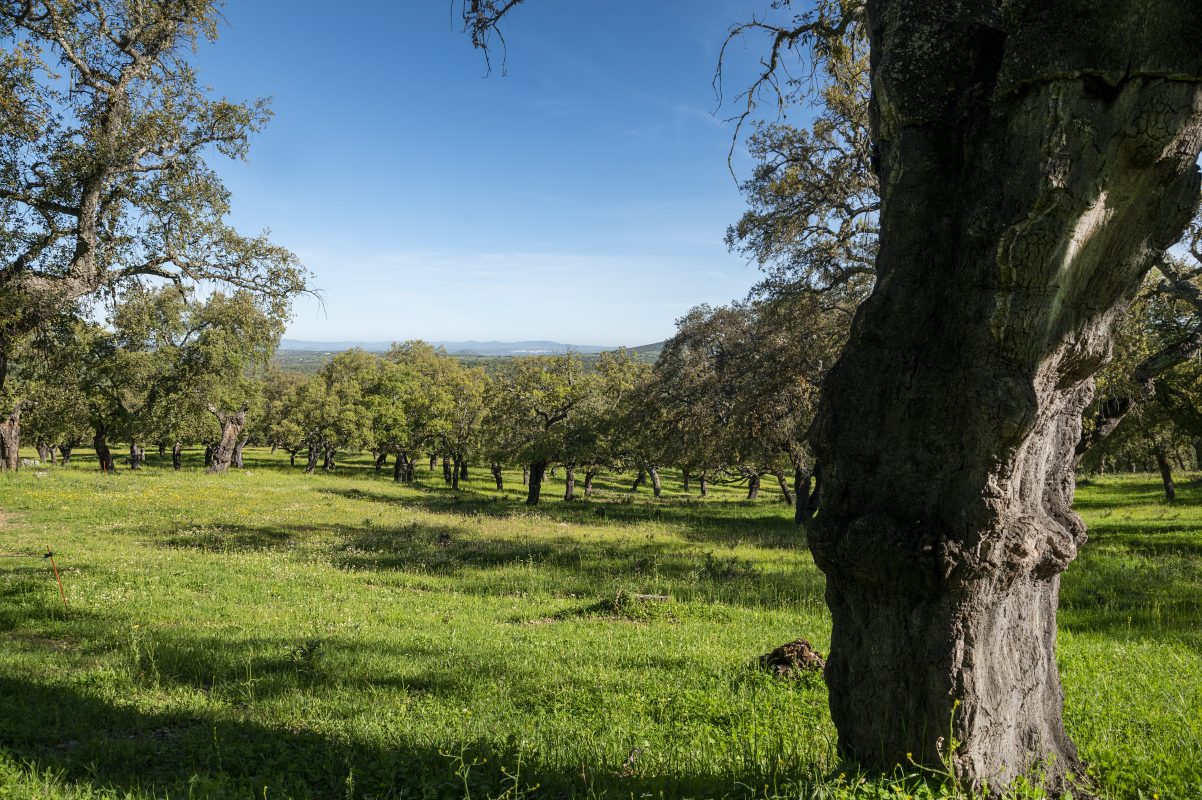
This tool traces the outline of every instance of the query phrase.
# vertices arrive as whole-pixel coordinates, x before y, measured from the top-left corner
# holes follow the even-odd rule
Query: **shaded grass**
[[[561,503],[553,480],[542,507],[527,509],[516,471],[500,494],[482,469],[456,495],[423,470],[415,487],[396,486],[358,458],[331,475],[304,476],[262,451],[250,451],[247,471],[218,476],[156,468],[101,477],[81,458],[68,469],[0,476],[0,505],[11,514],[0,534],[13,554],[56,549],[72,606],[64,613],[48,570],[37,558],[0,560],[0,787],[17,797],[517,797],[537,783],[539,796],[889,796],[940,792],[910,776],[864,782],[838,761],[821,683],[776,681],[748,667],[757,655],[802,635],[826,651],[830,624],[822,600],[823,583],[786,508],[771,496],[747,503],[738,487],[717,487],[704,504],[682,494],[676,475],[666,475],[664,501],[629,495],[624,475],[600,484],[595,500]],[[1202,797],[1202,656],[1200,652],[1202,497],[1191,483],[1173,507],[1158,504],[1155,480],[1145,477],[1100,480],[1080,492],[1094,540],[1064,578],[1060,653],[1070,729],[1109,797]]]

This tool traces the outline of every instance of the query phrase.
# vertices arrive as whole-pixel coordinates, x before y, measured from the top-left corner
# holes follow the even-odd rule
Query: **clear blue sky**
[[[274,121],[254,141],[248,163],[215,162],[233,194],[233,222],[246,234],[269,227],[275,240],[299,253],[325,298],[324,311],[309,299],[298,302],[288,337],[319,340],[488,339],[551,339],[579,344],[639,345],[671,336],[676,318],[698,303],[724,303],[744,295],[760,274],[723,245],[724,232],[744,207],[725,160],[732,136],[730,103],[717,112],[711,77],[726,28],[758,8],[748,0],[530,0],[506,25],[508,75],[485,75],[484,57],[470,47],[449,0],[353,3],[339,6],[313,0],[236,0],[227,5],[221,39],[196,54],[202,82],[231,98],[273,97]],[[758,52],[740,47],[727,92],[741,88]],[[745,178],[750,163],[739,153],[735,168]]]

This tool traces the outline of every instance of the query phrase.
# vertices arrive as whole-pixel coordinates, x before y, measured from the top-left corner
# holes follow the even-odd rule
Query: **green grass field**
[[[413,488],[401,487],[352,460],[336,474],[307,476],[256,450],[242,472],[206,477],[194,462],[180,474],[157,466],[103,477],[81,453],[69,468],[0,474],[0,798],[359,798],[610,797],[925,797],[953,789],[910,775],[863,779],[838,762],[821,679],[781,681],[750,667],[756,656],[799,636],[825,651],[830,637],[822,581],[787,510],[770,491],[749,504],[737,488],[718,488],[705,503],[684,496],[670,475],[663,500],[626,493],[627,480],[603,481],[593,502],[561,503],[562,482],[552,480],[537,511],[525,508],[516,472],[502,495],[480,468],[458,495],[425,472]],[[1068,724],[1106,798],[1202,798],[1202,484],[1182,483],[1177,504],[1163,505],[1155,478],[1132,476],[1098,480],[1078,493],[1092,541],[1063,579],[1060,650]],[[65,612],[48,562],[36,555],[55,550],[70,605]],[[640,601],[638,594],[668,595],[668,601]]]

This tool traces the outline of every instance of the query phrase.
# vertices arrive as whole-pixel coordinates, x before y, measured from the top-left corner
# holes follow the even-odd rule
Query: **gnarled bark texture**
[[[115,473],[115,465],[113,457],[107,443],[107,427],[103,425],[95,426],[95,433],[93,441],[94,450],[101,470],[106,473]]]
[[[20,445],[20,417],[25,404],[17,403],[7,418],[0,422],[0,471],[15,471],[19,469],[20,463],[19,449]]]
[[[236,412],[227,413],[211,406],[209,410],[214,414],[221,428],[221,439],[213,449],[211,461],[208,468],[208,473],[220,473],[226,471],[229,467],[239,446],[239,438],[245,425],[248,406],[244,406]]]
[[[1109,354],[1109,327],[1156,257],[1180,236],[1199,193],[1196,161],[1202,141],[1202,3],[1198,0],[1006,0],[869,0],[873,137],[878,153],[882,201],[877,286],[857,314],[848,346],[829,376],[814,430],[814,444],[823,468],[822,507],[808,539],[817,564],[825,573],[834,631],[826,675],[840,749],[846,756],[887,769],[908,759],[935,766],[947,755],[964,781],[998,788],[1040,763],[1054,789],[1083,768],[1062,723],[1062,693],[1054,657],[1059,577],[1085,540],[1085,526],[1072,511],[1074,454],[1094,374]],[[950,753],[949,725],[959,746]]]
[[[538,504],[540,500],[542,484],[545,476],[545,472],[547,465],[547,461],[537,461],[531,463],[528,468],[529,480],[526,504],[533,506]]]

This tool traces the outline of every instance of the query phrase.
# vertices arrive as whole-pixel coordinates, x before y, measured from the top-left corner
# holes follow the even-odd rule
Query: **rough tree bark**
[[[691,476],[690,471],[687,467],[682,470],[682,491],[686,493],[690,490],[690,482]]]
[[[782,472],[774,472],[773,474],[777,481],[782,495],[783,502],[788,506],[793,507],[795,502],[794,494],[790,488],[787,481]]]
[[[131,441],[129,451],[129,463],[131,471],[139,469],[141,462],[139,448],[136,441]]]
[[[461,457],[459,465],[459,476],[460,480],[466,481],[469,479],[468,468],[466,457]]]
[[[59,449],[61,457],[59,462],[63,465],[67,465],[70,461],[72,453],[77,444],[75,441],[70,441],[59,446]]]
[[[796,468],[794,480],[795,501],[794,508],[794,522],[798,525],[808,524],[816,513],[819,499],[819,492],[821,485],[821,471],[819,466],[815,465],[811,472],[801,468]]]
[[[1096,371],[1108,355],[1110,324],[1158,255],[1180,236],[1199,193],[1196,161],[1202,141],[1202,3],[1197,0],[1063,0],[868,0],[873,95],[870,112],[882,200],[876,288],[857,313],[848,345],[827,380],[812,437],[824,470],[822,507],[808,538],[816,563],[825,573],[834,629],[826,676],[840,752],[867,765],[888,769],[908,758],[938,768],[942,753],[967,783],[999,788],[1038,763],[1055,790],[1083,767],[1064,729],[1055,646],[1059,577],[1085,540],[1084,525],[1072,511],[1074,453]],[[959,746],[950,753],[949,728]]]
[[[593,481],[598,471],[590,468],[586,468],[584,486],[584,493],[586,497],[593,497]]]
[[[1155,459],[1162,481],[1166,501],[1173,502],[1176,498],[1174,481],[1172,475],[1172,471],[1165,446],[1159,443],[1154,446],[1153,450]]]
[[[37,440],[35,447],[38,454],[39,461],[43,464],[50,463],[52,454],[50,448],[43,440]]]
[[[570,502],[575,500],[575,465],[569,464],[565,466],[565,488],[564,501]]]
[[[640,487],[644,485],[646,480],[646,469],[640,468],[632,485],[630,490],[632,493],[637,491]]]
[[[226,413],[214,406],[209,406],[209,411],[214,414],[221,428],[221,438],[213,449],[211,462],[207,471],[212,474],[221,473],[228,469],[234,456],[245,422],[249,406],[245,405],[234,413]]]
[[[451,483],[453,489],[458,491],[461,472],[461,456],[455,455],[452,462],[450,471]]]
[[[172,447],[172,465],[173,469],[178,471],[182,465],[182,442],[176,441]]]
[[[496,484],[496,489],[499,491],[504,489],[504,482],[502,472],[502,467],[500,463],[495,461],[490,463],[490,468]]]
[[[231,464],[232,467],[240,469],[244,468],[243,451],[248,439],[244,438],[241,438],[236,441]]]
[[[661,479],[657,467],[653,466],[648,466],[647,473],[651,479],[653,491],[653,496],[658,499],[661,495],[662,487]]]
[[[101,471],[110,474],[115,472],[115,463],[110,449],[107,444],[107,430],[106,426],[100,425],[95,428],[95,433],[93,441],[94,449]]]
[[[387,463],[388,455],[387,451],[383,451],[376,454],[374,460],[374,470],[376,474],[380,474]]]
[[[748,487],[747,500],[754,500],[758,498],[761,481],[759,473],[754,472],[749,472],[748,477]]]
[[[529,465],[529,483],[526,504],[533,506],[539,503],[544,474],[547,466],[547,462],[544,461],[540,462],[534,462]]]
[[[699,495],[704,498],[708,496],[708,475],[703,471],[699,476],[698,482],[699,484]]]
[[[20,463],[19,449],[20,445],[20,417],[25,406],[24,403],[17,403],[6,419],[0,423],[0,471],[15,471],[19,469]]]
[[[529,487],[529,478],[530,474],[528,464],[523,467],[522,485]]]
[[[451,465],[451,460],[450,456],[444,454],[442,457],[442,469],[444,481],[448,485],[452,484],[453,480]]]

